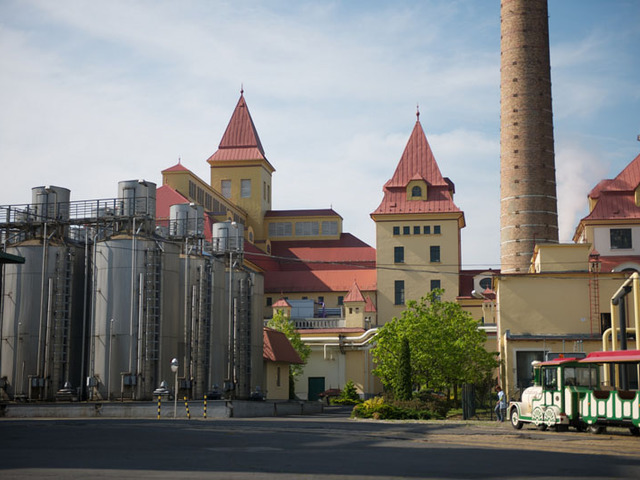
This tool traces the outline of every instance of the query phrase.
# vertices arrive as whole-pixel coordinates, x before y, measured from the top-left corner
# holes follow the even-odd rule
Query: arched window
[[[422,195],[422,190],[420,186],[413,186],[412,189],[412,194],[411,192],[412,197],[421,197]]]

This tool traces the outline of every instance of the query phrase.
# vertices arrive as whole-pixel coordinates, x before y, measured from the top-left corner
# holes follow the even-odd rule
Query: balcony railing
[[[335,318],[305,318],[293,319],[294,324],[296,329],[304,330],[305,329],[324,329],[341,328],[345,326],[345,322],[343,318],[333,317]],[[267,326],[269,320],[265,318],[264,322],[264,326]]]

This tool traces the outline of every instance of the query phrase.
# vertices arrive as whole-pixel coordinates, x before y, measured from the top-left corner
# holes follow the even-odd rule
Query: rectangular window
[[[394,302],[395,305],[404,305],[405,303],[405,290],[404,281],[400,280],[396,280],[394,283],[395,296],[394,297],[395,301]]]
[[[277,373],[276,378],[277,386],[280,387],[281,385],[281,368],[279,365],[277,368]]]
[[[231,180],[222,180],[221,183],[221,191],[222,195],[226,198],[231,198]]]
[[[318,296],[318,300],[317,298],[318,303],[322,303],[323,305],[324,301],[324,296]]]
[[[269,237],[288,237],[292,236],[292,222],[273,222],[269,224]]]
[[[442,288],[441,287],[441,281],[439,280],[431,280],[430,283],[430,289],[431,291]]]
[[[296,222],[295,227],[295,232],[296,236],[315,236],[319,235],[319,224],[316,220],[315,222]]]
[[[400,246],[396,246],[395,248],[394,246],[394,263],[404,263],[404,247]]]
[[[428,225],[427,225],[423,227],[423,232],[426,236],[427,235],[431,234],[431,227]]]
[[[266,305],[267,307],[272,306],[272,297],[266,297]]]
[[[419,235],[420,233],[420,226],[414,226],[413,230],[413,234],[415,235]]]
[[[433,229],[433,233],[436,234],[441,234],[441,226],[439,225],[435,225]]]
[[[403,229],[403,235],[410,235],[410,226],[404,226]]]
[[[611,249],[632,249],[632,233],[630,228],[626,228],[622,229],[618,228],[611,228],[610,231],[610,241]]]
[[[430,246],[430,262],[440,262],[440,246]]]
[[[398,226],[394,226],[393,229],[393,235],[400,235],[400,227]]]
[[[267,189],[266,182],[263,182],[263,200],[267,201]]]
[[[343,305],[344,297],[345,296],[338,296],[337,299],[337,303],[339,306]]]
[[[250,198],[251,196],[251,180],[249,179],[242,179],[241,182],[241,197],[244,198]]]
[[[322,235],[325,236],[330,236],[337,235],[338,233],[338,222],[336,221],[323,221],[322,224]]]

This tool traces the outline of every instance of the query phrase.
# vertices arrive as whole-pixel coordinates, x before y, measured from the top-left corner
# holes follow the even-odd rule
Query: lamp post
[[[173,414],[174,419],[176,418],[177,406],[178,384],[178,374],[179,362],[177,358],[173,358],[171,362],[171,370],[174,374],[175,379],[174,400],[174,416]]]

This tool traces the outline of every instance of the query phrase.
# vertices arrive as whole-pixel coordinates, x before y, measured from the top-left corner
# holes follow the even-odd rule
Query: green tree
[[[486,333],[478,328],[478,323],[455,302],[441,302],[442,290],[434,290],[418,301],[409,301],[400,318],[394,318],[380,329],[373,352],[373,357],[377,365],[373,372],[381,379],[384,386],[400,398],[406,388],[406,369],[403,375],[403,359],[408,355],[402,352],[408,342],[409,348],[411,385],[440,390],[448,389],[464,383],[480,383],[492,374],[497,363],[493,354],[485,350]]]
[[[289,374],[289,398],[295,398],[295,377],[301,374],[303,370],[311,351],[310,347],[303,342],[299,333],[296,329],[294,322],[284,315],[282,311],[278,310],[274,314],[272,318],[268,321],[267,326],[268,327],[281,332],[287,337],[303,362],[303,364],[290,365]]]
[[[406,336],[401,339],[401,346],[399,363],[400,371],[399,387],[398,398],[401,400],[411,400],[413,389],[413,384],[411,372],[411,357],[409,339]]]

